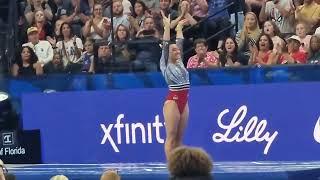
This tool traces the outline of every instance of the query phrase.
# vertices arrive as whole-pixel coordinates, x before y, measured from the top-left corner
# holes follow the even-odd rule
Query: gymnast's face
[[[169,47],[169,53],[171,62],[175,63],[177,60],[181,58],[181,52],[179,48],[176,44],[171,44]]]

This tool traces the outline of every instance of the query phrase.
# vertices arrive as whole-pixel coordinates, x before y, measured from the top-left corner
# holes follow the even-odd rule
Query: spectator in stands
[[[146,6],[146,7],[152,11],[155,11],[159,10],[160,5],[160,1],[158,0],[141,0]]]
[[[63,175],[57,175],[52,177],[51,176],[50,180],[69,180],[68,177],[67,177]]]
[[[233,66],[240,66],[244,64],[242,59],[238,54],[238,50],[237,52],[238,47],[237,43],[234,38],[229,37],[225,39],[222,46],[222,50],[220,54],[219,53],[219,58],[220,66],[224,67]]]
[[[272,55],[271,54],[274,46],[272,40],[268,35],[264,34],[262,34],[259,38],[257,44],[257,45],[252,44],[252,45],[250,48],[251,54],[249,62],[249,64],[268,65],[270,65],[277,61],[273,59],[276,57]]]
[[[238,32],[236,36],[236,40],[238,45],[238,50],[241,56],[243,56],[246,60],[245,59],[246,63],[244,64],[249,64],[247,63],[250,57],[250,45],[254,46],[256,43],[260,35],[261,31],[259,27],[258,20],[255,14],[251,12],[248,12],[245,16],[244,25],[243,29]]]
[[[53,37],[47,36],[47,41],[52,45],[53,49],[56,49],[56,45],[57,41],[60,41],[61,39],[60,31],[61,27],[61,26],[63,22],[62,20],[57,20],[55,24],[54,32],[53,32],[52,36]]]
[[[81,35],[81,29],[84,24],[88,21],[89,21],[90,17],[89,16],[91,15],[89,6],[85,3],[80,3],[81,0],[69,0],[71,1],[65,8],[61,10],[61,18],[59,18],[65,22],[69,23],[74,31],[74,34],[78,36],[79,38]]]
[[[107,171],[105,171],[100,178],[100,180],[121,180],[121,178],[118,174],[117,171],[109,170]]]
[[[71,66],[67,68],[70,69],[74,71],[76,71],[80,70],[81,66],[80,62],[79,64],[79,59],[82,53],[83,48],[83,44],[81,39],[75,36],[74,36],[72,27],[66,22],[65,22],[61,25],[60,32],[60,33],[63,37],[61,41],[57,42],[56,47],[57,45],[57,50],[62,54],[64,67]]]
[[[296,25],[296,35],[299,40],[300,38],[300,41],[301,45],[300,50],[306,52],[306,54],[309,50],[311,35],[307,35],[308,30],[306,29],[308,29],[306,24],[302,22],[298,22]],[[320,9],[320,6],[319,7]]]
[[[192,17],[193,17],[198,21],[203,19],[207,16],[208,12],[208,4],[206,0],[190,0],[190,9]]]
[[[36,27],[37,27],[39,35],[39,40],[46,40],[47,38],[48,37],[52,37],[53,33],[53,28],[50,23],[49,24],[45,18],[44,13],[42,10],[36,10],[35,13],[35,20],[33,26]]]
[[[219,62],[218,60],[218,56],[220,56],[216,53],[215,55],[213,52],[208,52],[208,47],[207,43],[205,39],[196,39],[194,42],[194,46],[196,53],[197,54],[189,58],[187,65],[187,68],[191,69],[194,68],[209,68],[218,67]]]
[[[271,36],[272,41],[274,45],[274,49],[278,46],[279,46],[283,47],[285,43],[283,39],[281,37],[280,39],[281,33],[278,27],[274,21],[269,20],[264,23],[263,34],[267,34],[270,38]]]
[[[106,17],[111,18],[111,6],[112,0],[95,0],[95,4],[96,3],[102,4],[103,10],[103,16]]]
[[[39,60],[38,60],[42,65],[42,66],[49,62],[53,59],[53,49],[51,45],[48,41],[43,40],[39,40],[39,36],[38,29],[35,27],[31,27],[27,29],[28,40],[29,42],[22,45],[23,46],[29,46],[36,54]]]
[[[96,43],[94,50],[94,69],[95,73],[108,73],[112,71],[113,65],[112,59],[111,56],[112,53],[111,52],[110,44],[107,42],[103,41]]]
[[[53,15],[50,7],[45,0],[27,0],[28,2],[28,4],[25,9],[25,16],[27,21],[30,25],[33,24],[34,20],[35,14],[36,11],[40,10],[44,12],[45,19],[48,19],[46,20],[51,21],[53,17]]]
[[[115,32],[115,43],[114,41],[115,49],[115,60],[114,64],[117,68],[117,70],[123,71],[121,70],[128,71],[130,68],[130,61],[132,57],[131,53],[129,51],[127,46],[127,42],[130,38],[130,33],[128,28],[124,25],[120,24],[117,28]]]
[[[36,63],[38,62],[38,59],[36,55],[32,49],[28,46],[22,47],[19,57],[18,55],[16,61],[13,65],[12,70],[12,75],[16,77],[20,76],[21,77],[28,76],[39,75],[43,74],[43,70],[40,63]]]
[[[320,64],[320,37],[315,35],[311,37],[310,41],[310,45],[308,61],[309,64]]]
[[[276,64],[292,64],[296,63],[288,51],[288,45],[285,41],[285,46],[281,48],[282,47],[278,46],[276,47],[276,51],[274,51],[276,54],[277,58],[275,58],[276,60]]]
[[[247,5],[247,12],[252,12],[257,16],[258,16],[260,11],[261,11],[262,6],[265,0],[245,0],[245,2]]]
[[[288,52],[290,56],[291,57],[287,57],[286,59],[283,57],[280,58],[280,63],[283,64],[292,63],[305,64],[307,59],[307,57],[306,53],[300,50],[301,42],[300,44],[300,39],[295,36],[290,36],[292,37],[288,38],[287,43]]]
[[[80,62],[82,62],[82,72],[93,73],[94,73],[94,40],[91,38],[87,38],[84,45],[85,47],[85,51],[80,58]]]
[[[144,26],[143,21],[144,23],[145,18],[151,16],[148,11],[148,9],[144,2],[140,0],[137,0],[134,5],[134,10],[133,17],[134,17],[136,22],[140,28],[143,28]]]
[[[135,59],[133,62],[133,67],[134,71],[157,71],[158,69],[158,64],[161,54],[160,55],[161,50],[159,44],[159,36],[160,36],[158,31],[155,27],[153,18],[149,17],[146,17],[144,24],[144,28],[139,31],[135,40],[131,41],[128,42],[128,48],[131,50],[135,51]]]
[[[151,17],[146,17],[143,23],[143,27],[137,32],[136,37],[141,38],[147,36],[151,36],[156,38],[160,38],[160,34],[158,30],[156,29],[154,19]]]
[[[113,5],[113,11],[114,15],[113,20],[113,27],[115,32],[120,24],[121,24],[127,28],[130,29],[130,25],[129,18],[128,16],[124,14],[123,10],[123,6],[121,0],[114,0]]]
[[[172,178],[170,179],[176,179],[174,180],[183,179],[191,179],[195,180],[199,179],[208,180],[212,178],[211,176],[212,166],[212,161],[209,155],[202,149],[194,147],[190,147],[180,146],[182,147],[178,147],[171,152],[168,158],[168,169]]]
[[[54,0],[54,6],[50,6],[52,7],[52,13],[54,14],[52,22],[53,24],[57,23],[55,22],[60,19],[62,15],[66,14],[66,10],[65,8],[66,6],[69,2],[69,0],[65,1],[61,0]]]
[[[123,8],[123,14],[129,16],[133,15],[132,14],[132,5],[130,1],[128,0],[121,0]]]
[[[175,23],[175,21],[183,19],[187,19],[188,20],[188,24],[192,26],[193,25],[197,24],[197,23],[200,19],[200,17],[193,17],[192,13],[193,13],[190,2],[188,0],[184,0],[180,2],[178,11],[180,15],[181,16],[178,16],[177,20],[172,21]],[[202,6],[207,6],[207,5],[204,1],[200,0],[198,1],[202,1],[198,3],[202,3],[201,7]],[[173,23],[171,26],[171,28],[175,28],[176,27]],[[201,13],[198,12],[199,16]],[[196,6],[196,4],[193,5]]]
[[[49,62],[49,63],[44,66],[44,73],[47,74],[51,74],[64,73],[65,71],[63,64],[62,57],[62,55],[57,51],[55,51],[53,58],[53,60]]]
[[[313,0],[304,0],[304,1],[303,5],[297,7],[295,13],[295,17],[297,21],[301,21],[310,26],[313,31],[318,27],[320,20],[320,5],[318,4]]]
[[[292,0],[274,0],[272,1],[263,1],[262,8],[260,12],[259,18],[261,22],[263,22],[267,20],[271,20],[274,21],[279,28],[281,32],[282,33],[286,34],[290,34],[294,33],[294,11],[295,7]]]
[[[95,4],[93,7],[93,18],[86,22],[83,28],[83,35],[85,38],[90,37],[95,40],[105,38],[109,36],[110,32],[110,21],[108,18],[104,17],[103,16],[102,11],[103,13],[102,5],[100,4]]]
[[[161,33],[162,35],[163,26],[162,17],[160,13],[162,10],[168,18],[169,13],[170,14],[171,24],[171,29],[174,29],[178,23],[183,17],[186,11],[186,8],[184,8],[182,12],[179,15],[178,11],[175,10],[170,7],[171,0],[160,0],[160,10],[156,11],[154,11],[153,10],[152,15],[154,19],[154,22],[156,22],[156,27]]]
[[[209,0],[208,3],[208,17],[209,17],[207,21],[205,21],[205,26],[204,31],[206,38],[208,38],[231,25],[229,19],[231,18],[227,9],[223,10],[219,13],[216,12],[220,11],[223,8],[228,4],[228,0]],[[212,44],[212,48],[211,46],[210,48],[221,50],[223,41],[225,38],[231,36],[231,29],[225,31],[219,35],[215,38],[209,41],[209,44]],[[239,3],[238,1],[235,3]]]

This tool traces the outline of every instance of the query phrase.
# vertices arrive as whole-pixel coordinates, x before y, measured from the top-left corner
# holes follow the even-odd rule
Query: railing
[[[236,4],[233,2],[231,2],[224,7],[220,9],[214,13],[209,16],[205,17],[207,18],[202,19],[195,24],[195,25],[188,27],[183,30],[183,32],[185,32],[197,26],[211,18],[224,11],[230,8]],[[235,24],[232,24],[225,28],[217,32],[206,39],[208,41],[213,40],[211,39],[215,38],[226,31],[227,31],[233,28],[234,27],[238,27],[238,15],[239,14],[235,13],[235,20],[236,18]],[[192,47],[184,51],[184,54],[187,54],[194,50],[194,47]]]
[[[11,67],[13,62],[15,58],[15,47],[17,43],[17,22],[17,13],[16,0],[10,0],[8,5],[8,15],[7,24],[3,25],[6,27],[2,27],[3,31],[0,32],[2,37],[1,42],[3,48],[1,53],[2,57],[0,57],[1,61],[2,59],[1,65],[3,69],[1,69],[5,72],[10,72]]]

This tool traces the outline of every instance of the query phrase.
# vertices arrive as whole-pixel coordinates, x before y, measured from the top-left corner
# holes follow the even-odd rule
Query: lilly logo
[[[320,142],[320,115],[316,123],[314,130],[314,136],[315,142],[316,140],[319,144]]]
[[[222,119],[225,114],[229,113],[229,109],[223,110],[219,115],[217,121],[219,127],[225,131],[222,133],[214,133],[212,137],[213,141],[217,143],[226,142],[230,143],[231,142],[254,142],[254,141],[259,143],[264,141],[268,144],[265,145],[264,152],[265,155],[268,154],[269,149],[274,141],[278,134],[278,130],[272,133],[266,131],[267,124],[267,120],[263,120],[259,121],[257,115],[250,118],[246,125],[240,125],[246,116],[247,112],[247,106],[243,105],[237,110],[229,124],[224,124]]]

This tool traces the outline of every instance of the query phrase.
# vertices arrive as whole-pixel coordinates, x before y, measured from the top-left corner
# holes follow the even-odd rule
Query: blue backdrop
[[[297,161],[320,160],[319,152],[320,148],[320,125],[316,123],[320,114],[318,106],[320,98],[317,94],[320,88],[320,83],[278,83],[254,85],[243,85],[193,86],[190,93],[190,116],[184,142],[189,145],[200,146],[207,150],[216,161],[224,161],[293,160]],[[119,162],[152,162],[165,160],[163,142],[165,135],[163,124],[162,106],[167,92],[166,88],[111,90],[72,92],[60,92],[47,94],[41,93],[34,93],[24,94],[22,100],[24,129],[40,129],[42,138],[43,163],[96,163]]]

